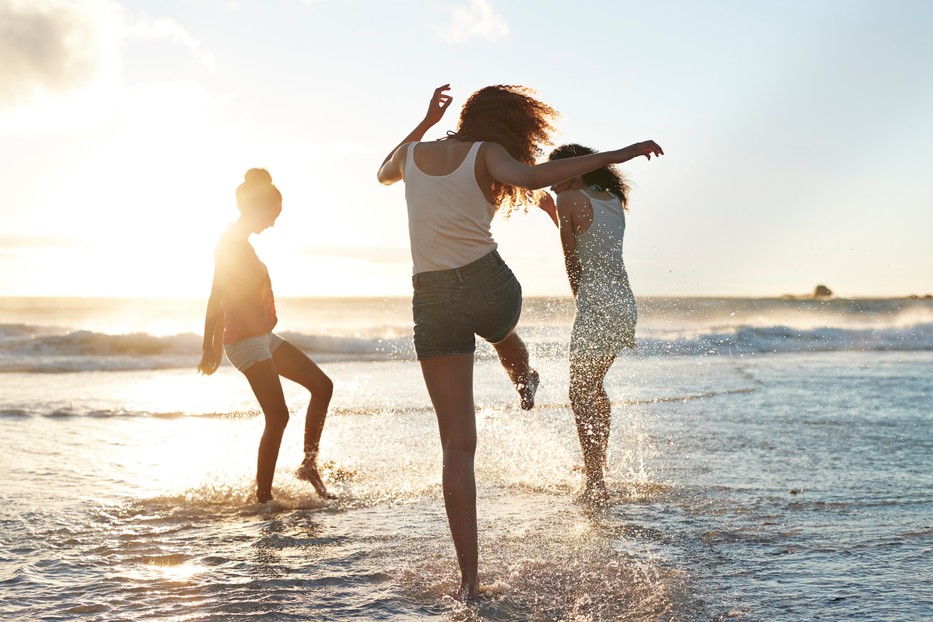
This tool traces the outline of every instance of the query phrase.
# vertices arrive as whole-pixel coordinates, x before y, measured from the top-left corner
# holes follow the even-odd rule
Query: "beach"
[[[933,301],[921,299],[639,298],[638,349],[621,355],[606,378],[613,414],[608,460],[611,506],[595,512],[575,501],[583,485],[582,462],[568,399],[567,347],[574,308],[569,298],[527,298],[519,328],[542,379],[535,409],[526,413],[488,344],[478,344],[475,380],[478,438],[476,468],[482,598],[468,606],[450,598],[460,581],[440,493],[441,453],[434,416],[411,345],[410,300],[403,298],[281,299],[278,332],[306,352],[333,378],[336,387],[321,442],[320,464],[336,500],[324,501],[293,474],[300,462],[306,392],[285,381],[291,416],[280,453],[271,504],[254,502],[255,459],[263,418],[244,378],[226,362],[212,378],[197,375],[204,300],[8,298],[0,301],[0,589],[3,620],[840,620],[926,620],[933,616],[933,581],[928,570],[933,542]]]

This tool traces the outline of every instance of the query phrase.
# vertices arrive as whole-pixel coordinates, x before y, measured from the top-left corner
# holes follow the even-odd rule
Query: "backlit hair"
[[[550,122],[558,115],[554,109],[531,96],[535,91],[522,86],[510,85],[486,86],[473,93],[463,105],[457,130],[450,136],[465,141],[488,141],[498,143],[516,160],[528,165],[534,165],[543,152],[542,146],[551,145],[550,134],[555,129]],[[534,204],[534,192],[494,181],[492,191],[494,204],[507,215],[520,205],[527,207]]]

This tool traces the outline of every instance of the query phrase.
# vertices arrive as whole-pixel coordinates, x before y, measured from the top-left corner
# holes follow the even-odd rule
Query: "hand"
[[[202,374],[208,376],[213,374],[217,369],[221,361],[221,354],[214,350],[209,350],[205,349],[198,367],[198,371]]]
[[[555,219],[556,211],[556,204],[551,194],[547,192],[541,191],[536,205],[553,219]]]
[[[664,153],[660,146],[652,140],[642,142],[637,143],[625,148],[623,151],[631,151],[631,156],[625,159],[634,159],[635,157],[644,156],[650,161],[652,155],[660,156]]]
[[[424,119],[425,123],[432,126],[440,121],[453,98],[444,92],[450,89],[450,84],[446,84],[435,89],[430,102],[429,107]]]

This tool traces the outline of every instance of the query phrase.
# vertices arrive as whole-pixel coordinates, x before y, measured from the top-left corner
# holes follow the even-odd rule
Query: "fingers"
[[[450,84],[445,84],[435,89],[432,99],[432,105],[436,105],[441,110],[445,109],[452,101],[452,96],[444,92],[450,89]]]
[[[664,154],[662,148],[653,140],[643,141],[639,146],[643,154],[650,161],[652,155],[660,156]]]

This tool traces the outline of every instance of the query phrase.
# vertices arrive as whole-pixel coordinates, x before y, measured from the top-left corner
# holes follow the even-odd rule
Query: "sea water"
[[[280,300],[278,331],[316,360],[336,384],[321,443],[321,464],[335,501],[320,500],[309,485],[296,479],[307,393],[285,381],[292,421],[286,431],[274,483],[275,502],[254,502],[255,459],[263,418],[244,378],[226,363],[211,378],[196,375],[204,302],[94,299],[5,299],[0,307],[0,620],[27,620],[927,620],[933,616],[933,300],[639,299],[638,350],[621,355],[606,378],[613,409],[609,454],[610,508],[596,513],[575,501],[583,482],[580,452],[568,399],[567,345],[573,316],[571,299],[526,299],[520,330],[542,379],[534,411],[525,412],[488,344],[478,344],[475,379],[478,437],[476,466],[482,599],[466,606],[451,598],[460,580],[440,494],[441,453],[434,416],[411,345],[410,305],[407,299]]]

